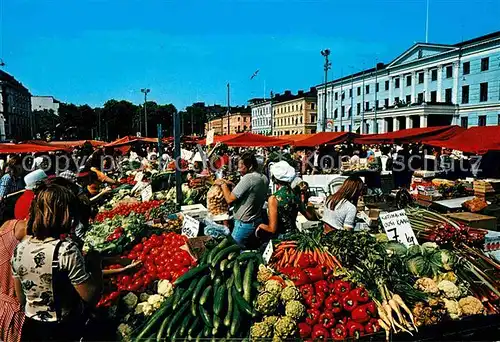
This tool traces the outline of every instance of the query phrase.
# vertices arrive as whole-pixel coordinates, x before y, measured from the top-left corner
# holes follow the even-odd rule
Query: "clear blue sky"
[[[111,98],[142,102],[141,87],[151,87],[150,99],[163,103],[173,103],[180,109],[197,100],[209,103],[226,103],[226,82],[232,84],[232,104],[244,104],[251,97],[263,96],[264,92],[305,89],[323,82],[321,49],[332,49],[333,77],[374,66],[377,60],[387,63],[417,41],[425,41],[425,0],[377,0],[283,1],[229,0],[225,1],[105,0],[0,0],[2,6],[0,56],[7,63],[5,70],[21,81],[36,95],[52,95],[63,101],[98,106]],[[500,30],[500,0],[431,0],[429,42],[452,43]],[[253,81],[248,80],[257,68],[261,71]]]

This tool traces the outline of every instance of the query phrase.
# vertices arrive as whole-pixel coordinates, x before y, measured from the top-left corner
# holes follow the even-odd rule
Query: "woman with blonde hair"
[[[345,180],[345,181],[339,190],[334,194],[328,197],[326,201],[322,220],[325,224],[325,231],[327,232],[334,229],[345,230],[352,230],[355,225],[355,220],[357,212],[357,208],[356,206],[363,189],[363,181],[357,176],[351,176]]]

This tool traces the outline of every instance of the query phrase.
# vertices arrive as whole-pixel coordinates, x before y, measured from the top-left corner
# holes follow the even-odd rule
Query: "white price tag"
[[[137,182],[141,182],[144,176],[143,172],[138,172],[135,176],[134,181]]]
[[[182,229],[181,234],[184,235],[189,238],[193,238],[198,236],[200,222],[192,217],[188,215],[182,215],[184,216],[183,225]]]
[[[207,132],[206,145],[210,145],[213,144],[214,140],[214,131],[215,133],[214,129],[212,129]]]
[[[263,253],[263,258],[266,264],[268,264],[272,256],[273,252],[274,251],[272,242],[270,241],[267,246]]]
[[[153,194],[151,185],[148,185],[146,188],[141,191],[141,198],[143,202],[149,201],[152,197]]]
[[[414,245],[418,245],[417,239],[413,231],[409,220],[404,210],[399,210],[397,211],[380,214],[379,217],[389,240],[394,240],[403,244],[407,247]]]

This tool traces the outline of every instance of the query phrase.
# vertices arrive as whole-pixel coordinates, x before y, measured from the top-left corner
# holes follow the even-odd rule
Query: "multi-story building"
[[[233,134],[247,132],[252,130],[251,118],[251,114],[248,110],[248,112],[243,112],[229,113],[229,119],[227,114],[220,117],[212,120],[205,124],[205,133],[212,129],[214,130],[214,135],[220,135]],[[229,129],[227,128],[229,123]]]
[[[24,86],[12,76],[4,71],[0,70],[0,127],[0,133],[5,132],[5,136],[0,137],[0,139],[14,139],[19,140],[30,139],[33,135],[33,127],[31,111],[31,95],[28,89]]]
[[[277,94],[273,99],[272,105],[273,119],[273,135],[278,135],[309,134],[316,133],[317,113],[317,104],[316,106],[317,97],[316,88],[311,88],[308,92],[300,91],[295,95],[292,95],[290,91],[285,91],[284,95]]]
[[[326,90],[326,121],[323,125],[325,85],[318,85],[318,99],[319,111],[318,130],[324,130],[333,119],[333,126],[326,131],[349,131],[361,133],[384,133],[409,128],[457,124],[464,127],[494,125],[500,124],[500,31],[453,45],[439,44],[417,43],[388,64],[379,63],[374,68],[353,74],[327,83]]]
[[[56,115],[60,114],[59,113],[59,109],[60,101],[56,100],[53,96],[32,96],[31,99],[31,108],[33,112],[36,111],[45,111],[43,110],[51,111]]]
[[[259,98],[255,98],[248,101],[250,105],[251,110],[252,128],[252,132],[257,134],[270,135],[271,133],[271,115],[272,105],[270,99]]]

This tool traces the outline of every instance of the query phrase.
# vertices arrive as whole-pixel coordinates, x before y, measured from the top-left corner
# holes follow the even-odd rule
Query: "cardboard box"
[[[302,231],[319,227],[323,226],[323,222],[319,221],[310,221],[301,214],[299,213],[296,220],[296,224],[299,231]]]
[[[201,204],[197,204],[193,205],[189,205],[181,206],[181,212],[194,218],[195,219],[200,220],[206,217],[208,213],[208,211],[206,207]]]

